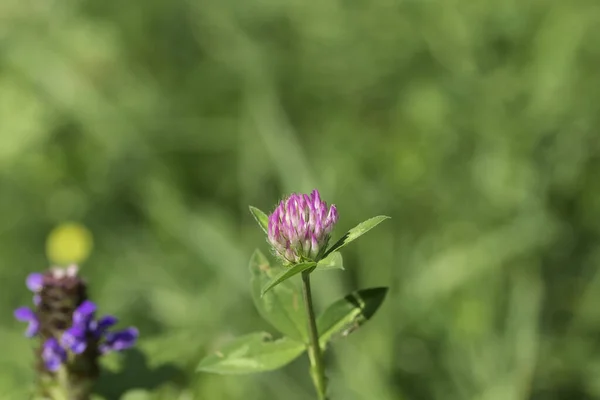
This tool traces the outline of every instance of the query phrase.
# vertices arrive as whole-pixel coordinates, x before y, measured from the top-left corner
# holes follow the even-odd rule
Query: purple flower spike
[[[43,286],[43,274],[39,273],[30,273],[26,279],[26,285],[29,290],[35,293],[36,293],[40,292]]]
[[[139,331],[133,327],[132,327],[116,332],[111,332],[106,334],[104,343],[101,344],[99,348],[101,353],[105,354],[111,351],[120,351],[132,347],[135,343],[139,335]]]
[[[22,322],[28,322],[28,326],[25,333],[25,337],[33,337],[38,333],[39,329],[39,322],[37,317],[34,311],[27,307],[22,307],[14,310],[14,315],[16,319]]]
[[[26,285],[33,293],[33,301],[36,306],[34,310],[26,307],[19,308],[14,311],[15,318],[29,324],[26,331],[26,336],[39,338],[42,344],[41,350],[36,351],[39,372],[50,379],[55,379],[54,373],[58,371],[64,366],[68,379],[78,388],[72,389],[83,398],[88,398],[88,392],[99,371],[98,359],[99,355],[107,352],[124,350],[134,345],[139,334],[135,327],[113,332],[109,330],[119,321],[114,316],[108,315],[96,319],[97,305],[87,298],[87,285],[78,275],[78,270],[76,266],[65,268],[53,268],[43,274],[33,273],[26,278]],[[75,381],[70,378],[73,372],[76,377]]]
[[[297,263],[307,260],[316,260],[327,246],[332,230],[338,219],[338,213],[334,204],[328,209],[327,203],[322,200],[318,191],[314,189],[310,195],[302,194],[293,194],[281,202],[269,217],[268,230],[268,239],[276,253],[280,257],[287,263]]]
[[[60,367],[67,359],[67,352],[63,349],[55,338],[50,338],[44,343],[42,353],[42,358],[46,367],[49,371],[53,372],[57,371]]]

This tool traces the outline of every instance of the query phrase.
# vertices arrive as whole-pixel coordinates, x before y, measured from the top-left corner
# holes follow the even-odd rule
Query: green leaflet
[[[344,270],[342,254],[338,252],[333,252],[318,262],[315,271],[326,271],[330,270],[339,269]]]
[[[261,294],[263,296],[270,290],[285,281],[294,276],[317,266],[317,262],[306,262],[292,265],[281,270],[279,274],[272,278],[263,288]]]
[[[325,310],[323,314],[318,317],[317,322],[320,343],[323,348],[336,335],[346,336],[367,322],[376,312],[384,300],[388,290],[388,287],[378,287],[376,288],[363,289],[354,292],[335,302]]]
[[[264,212],[257,208],[252,206],[249,206],[250,211],[258,224],[265,233],[268,234],[268,217]]]
[[[355,240],[385,220],[391,218],[388,216],[377,216],[362,222],[353,228],[351,229],[334,244],[327,251],[323,256],[326,257],[333,252],[340,249],[349,243]]]
[[[197,367],[197,371],[199,371],[222,374],[246,374],[269,371],[282,367],[295,359],[305,350],[305,346],[301,343],[293,341],[287,338],[283,338],[273,341],[268,333],[262,332],[255,332],[238,338],[227,344],[220,350],[204,358]]]
[[[306,315],[302,301],[302,294],[300,288],[290,280],[281,283],[263,295],[262,288],[270,282],[273,278],[283,271],[284,267],[272,267],[269,263],[268,259],[257,249],[251,259],[250,264],[252,297],[255,305],[261,316],[280,332],[292,339],[302,342],[307,342]]]

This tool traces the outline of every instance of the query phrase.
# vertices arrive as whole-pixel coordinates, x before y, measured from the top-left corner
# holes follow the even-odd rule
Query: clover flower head
[[[307,260],[316,261],[325,249],[330,238],[331,233],[338,219],[338,214],[335,204],[328,207],[326,202],[321,199],[318,190],[313,190],[310,195],[294,193],[280,203],[269,217],[268,228],[268,239],[276,254],[286,263],[297,263]]]

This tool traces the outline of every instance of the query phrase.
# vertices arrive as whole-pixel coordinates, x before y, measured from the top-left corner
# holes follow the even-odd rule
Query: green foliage
[[[283,271],[285,271],[284,267],[271,266],[269,262],[263,254],[259,250],[255,250],[250,262],[252,296],[256,307],[262,317],[280,332],[289,337],[303,343],[307,343],[306,320],[306,313],[302,306],[302,294],[297,285],[290,280],[285,281],[273,288],[263,295],[262,288]]]
[[[300,272],[293,272],[298,269],[302,272],[315,267],[318,263],[300,264],[289,267],[273,266],[258,248],[252,255],[249,265],[251,276],[251,290],[255,306],[262,317],[285,336],[272,342],[268,333],[252,333],[236,339],[215,352],[203,358],[197,367],[197,371],[221,374],[245,374],[269,371],[285,366],[305,350],[308,342],[306,312],[302,302],[302,294],[296,285],[285,276],[291,274],[288,278]],[[324,348],[326,344],[336,334],[346,335],[361,326],[372,317],[383,301],[387,292],[387,288],[371,288],[355,292],[332,304],[319,318],[317,323],[321,344]],[[335,252],[322,268],[340,268],[341,262],[341,254]],[[265,282],[269,290],[264,292]]]
[[[257,208],[252,206],[248,206],[253,216],[265,234],[268,234],[268,216],[263,212]]]
[[[313,269],[317,266],[317,262],[306,262],[300,263],[291,265],[291,266],[282,268],[278,274],[276,274],[262,289],[260,294],[264,296],[267,292],[281,283],[305,271]]]
[[[197,367],[197,371],[221,374],[243,374],[269,371],[285,366],[306,349],[309,353],[310,365],[309,371],[313,379],[319,399],[324,399],[327,395],[327,380],[320,347],[325,345],[337,332],[345,336],[365,323],[374,314],[381,304],[387,292],[387,288],[366,289],[349,295],[332,305],[317,321],[313,309],[313,303],[309,281],[310,273],[318,267],[318,262],[306,262],[280,266],[275,270],[260,250],[255,250],[250,262],[252,297],[260,315],[281,332],[290,336],[275,341],[267,340],[270,336],[265,333],[250,334],[235,340],[213,354],[203,358]],[[389,217],[380,216],[368,220],[353,228],[324,254],[320,269],[343,269],[342,257],[337,250],[359,237]],[[257,208],[250,206],[250,211],[260,226],[264,233],[268,234],[268,217]],[[303,283],[303,309],[300,308],[300,293],[289,279],[302,273]],[[301,317],[301,311],[305,312],[306,318]]]
[[[316,266],[315,271],[322,271],[333,270],[337,269],[344,270],[342,254],[338,252],[333,252],[324,258],[319,261]]]
[[[384,287],[364,289],[354,292],[335,302],[326,309],[317,319],[317,324],[319,335],[319,340],[322,347],[325,347],[328,342],[337,335],[346,336],[354,331],[364,324],[373,316],[384,300],[388,290],[389,289]]]
[[[215,353],[203,359],[197,367],[198,371],[222,374],[244,374],[261,372],[273,370],[281,367],[289,363],[299,356],[305,350],[305,346],[301,343],[284,338],[279,339],[274,341],[270,339],[270,335],[263,332],[258,332],[243,336],[231,342]]]
[[[93,234],[94,248],[82,267],[101,312],[119,315],[122,325],[138,325],[143,354],[131,352],[113,359],[118,368],[98,385],[103,399],[150,399],[305,400],[311,396],[311,381],[296,381],[306,366],[293,364],[266,377],[230,380],[225,376],[194,373],[198,360],[226,336],[267,329],[253,306],[246,265],[253,248],[265,249],[264,236],[247,210],[250,203],[267,210],[285,193],[318,189],[338,206],[340,234],[366,216],[384,213],[393,218],[343,250],[345,272],[313,274],[316,310],[362,286],[391,286],[384,305],[366,328],[336,343],[335,375],[330,377],[331,392],[343,400],[600,399],[597,332],[600,321],[600,170],[598,134],[600,11],[594,1],[438,1],[286,2],[234,0],[122,2],[118,0],[38,3],[2,0],[0,72],[0,399],[21,399],[32,381],[33,344],[22,336],[23,326],[12,319],[12,309],[32,302],[23,284],[26,274],[48,265],[43,241],[56,225],[70,221],[82,222]],[[117,381],[121,390],[110,393]]]
[[[324,253],[324,257],[326,257],[330,254],[340,249],[364,234],[385,220],[391,218],[387,216],[377,216],[362,222],[350,230],[344,235]]]

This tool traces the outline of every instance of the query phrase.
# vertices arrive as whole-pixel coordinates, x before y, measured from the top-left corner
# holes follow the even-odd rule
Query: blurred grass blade
[[[264,212],[257,208],[252,206],[249,206],[250,211],[252,214],[254,218],[261,228],[267,235],[268,233],[268,217]]]
[[[338,252],[333,252],[323,259],[318,262],[315,271],[324,271],[328,270],[339,269],[344,270],[342,254]]]
[[[333,252],[339,250],[350,242],[355,240],[385,220],[391,218],[388,216],[377,216],[362,222],[350,230],[341,238],[330,248],[325,253],[324,257],[326,257]]]
[[[293,265],[289,267],[284,267],[284,269],[269,282],[263,287],[261,295],[263,296],[270,290],[279,284],[298,274],[316,266],[318,264],[314,262],[307,262]]]
[[[262,332],[255,332],[236,339],[226,345],[220,350],[204,358],[197,367],[197,371],[221,374],[246,374],[269,371],[282,367],[297,358],[305,349],[304,344],[284,338],[273,341],[268,333]]]
[[[252,297],[255,305],[260,315],[275,328],[280,332],[292,339],[305,343],[307,342],[306,319],[306,315],[302,306],[302,294],[298,286],[290,280],[283,282],[275,287],[263,296],[261,289],[271,281],[272,277],[277,275],[284,269],[281,267],[272,267],[269,263],[268,259],[257,249],[251,258],[250,263]]]
[[[317,320],[317,326],[319,334],[320,346],[325,347],[328,341],[338,334],[346,336],[361,326],[373,316],[384,300],[388,290],[387,286],[374,288],[364,289],[354,292],[335,302],[321,314]]]

